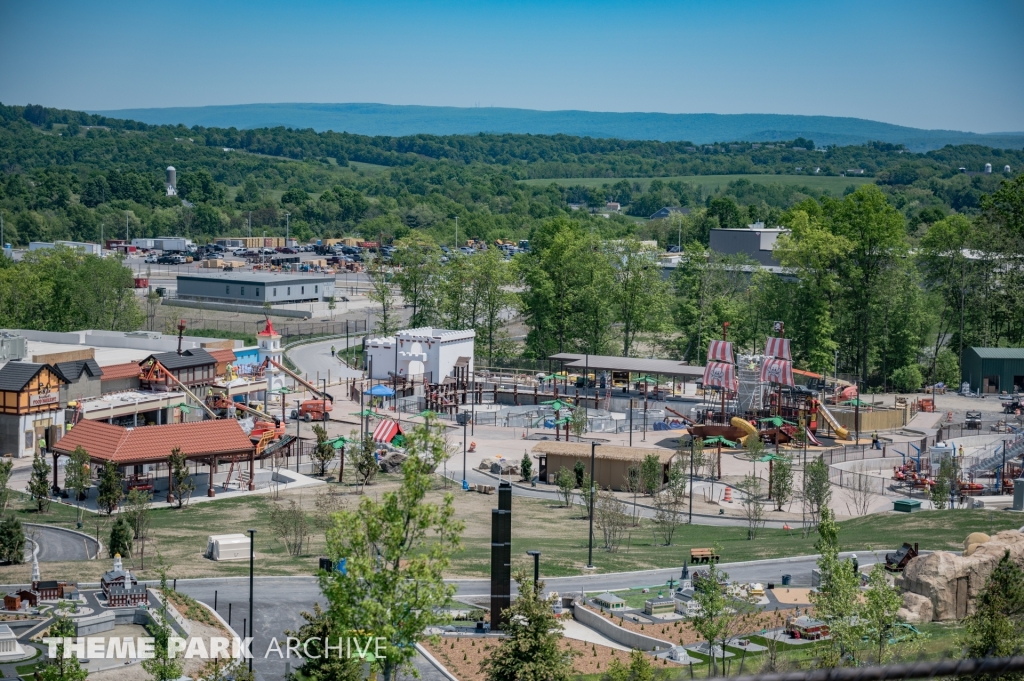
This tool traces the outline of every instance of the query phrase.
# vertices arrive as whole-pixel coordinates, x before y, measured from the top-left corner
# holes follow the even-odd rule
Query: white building
[[[62,241],[54,242],[30,242],[29,247],[29,251],[33,251],[45,249],[51,249],[58,246],[62,246],[77,250],[87,254],[102,256],[102,247],[98,244],[84,242]]]
[[[367,368],[371,379],[389,380],[395,372],[399,378],[422,378],[433,383],[442,382],[445,377],[454,375],[456,367],[463,369],[468,366],[469,376],[473,373],[475,330],[445,330],[426,327],[399,331],[396,336],[371,338],[366,341]]]

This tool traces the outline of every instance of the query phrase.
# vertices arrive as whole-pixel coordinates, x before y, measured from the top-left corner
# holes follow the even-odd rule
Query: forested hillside
[[[39,107],[0,107],[0,203],[7,242],[70,239],[93,241],[129,230],[132,236],[180,235],[203,241],[222,235],[253,233],[284,234],[285,212],[297,238],[382,235],[399,246],[396,278],[419,323],[478,329],[486,359],[569,351],[675,357],[701,363],[708,338],[729,320],[732,337],[745,348],[757,348],[774,320],[784,320],[800,367],[855,373],[870,386],[918,387],[925,379],[955,383],[961,346],[1024,343],[1024,194],[1024,152],[961,145],[919,154],[885,143],[818,149],[806,138],[782,143],[701,145],[531,135],[371,137],[286,129],[234,130],[155,126]],[[781,278],[707,252],[709,231],[716,227],[738,228],[757,220],[792,228],[776,253],[791,275]],[[31,262],[0,272],[0,325],[53,324],[44,296],[26,295],[24,273],[35,271]],[[438,246],[452,243],[457,215],[460,238],[530,238],[532,251],[506,263],[493,249],[485,256],[443,262]],[[683,241],[683,263],[664,281],[636,243],[655,238],[663,246]],[[75,274],[47,280],[45,290],[66,291],[93,270],[79,267]],[[526,342],[511,342],[503,322],[513,311],[527,328]],[[662,206],[688,206],[689,215],[668,220],[645,220]],[[164,195],[164,168],[177,167],[179,198]],[[122,326],[137,318],[137,309],[95,323]],[[736,174],[736,180],[707,189],[700,177]],[[607,200],[622,203],[623,215],[605,209]],[[78,312],[73,323],[92,323]]]
[[[70,239],[94,240],[125,225],[137,236],[180,235],[201,239],[245,230],[251,213],[252,227],[275,234],[283,230],[283,211],[290,211],[293,230],[302,238],[358,233],[398,237],[418,229],[444,239],[456,214],[467,238],[525,237],[538,221],[568,211],[568,202],[603,207],[606,200],[618,201],[630,215],[645,217],[664,205],[709,206],[710,216],[727,227],[759,219],[773,221],[786,209],[805,198],[822,196],[821,190],[773,182],[774,175],[838,178],[852,169],[881,184],[893,205],[914,225],[931,222],[952,211],[976,213],[983,194],[995,190],[1007,165],[1013,173],[1024,164],[1024,152],[961,145],[918,155],[887,143],[816,149],[812,140],[797,139],[783,144],[725,144],[703,145],[549,136],[511,135],[372,137],[279,128],[247,131],[150,125],[37,106],[0,106],[0,202],[8,222],[7,240],[16,244],[35,240]],[[712,174],[758,174],[715,192],[703,192],[698,183],[684,179],[651,183],[645,187],[613,178],[708,175]],[[608,178],[607,187],[521,185],[522,178]],[[164,167],[177,167],[180,193],[193,207],[163,193]],[[617,218],[603,224],[609,232],[651,236],[633,221]],[[979,172],[987,162],[996,169],[991,175],[961,173],[960,167]]]

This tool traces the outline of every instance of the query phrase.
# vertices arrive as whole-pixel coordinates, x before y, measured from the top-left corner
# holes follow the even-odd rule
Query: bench
[[[708,548],[694,548],[690,550],[690,560],[691,564],[705,564],[720,561],[720,556],[714,553],[712,549]]]

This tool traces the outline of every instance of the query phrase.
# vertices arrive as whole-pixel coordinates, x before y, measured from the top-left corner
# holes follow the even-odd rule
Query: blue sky
[[[1024,2],[989,0],[978,2],[747,2],[728,0],[697,2],[395,2],[234,2],[65,2],[0,0],[0,102],[92,110],[269,102],[344,102],[688,113],[778,113],[852,116],[911,126],[987,132],[1024,130]]]

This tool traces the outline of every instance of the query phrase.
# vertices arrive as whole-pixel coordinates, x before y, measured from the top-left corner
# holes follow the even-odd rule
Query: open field
[[[359,500],[358,486],[349,483],[281,492],[277,501],[269,493],[153,511],[151,529],[146,548],[146,570],[142,572],[138,546],[128,563],[146,578],[155,578],[158,552],[168,566],[170,577],[231,576],[246,574],[244,562],[211,562],[202,557],[209,534],[243,533],[250,527],[256,528],[257,573],[264,575],[288,575],[313,574],[324,547],[324,534],[313,527],[316,496],[321,489],[340,494],[343,503],[353,507]],[[754,541],[747,540],[746,527],[680,526],[671,546],[663,546],[654,533],[651,521],[643,520],[614,553],[600,548],[600,529],[595,527],[594,563],[602,573],[681,566],[692,547],[719,545],[723,563],[814,553],[815,533],[803,538],[799,530],[762,530]],[[1017,514],[976,510],[946,510],[909,514],[885,513],[841,522],[840,540],[844,550],[893,549],[904,541],[920,543],[922,549],[961,550],[963,538],[973,531],[993,532],[1018,528],[1023,522]],[[533,569],[527,550],[542,550],[542,576],[549,577],[583,574],[587,559],[588,523],[578,508],[566,509],[552,502],[513,497],[513,568]],[[497,503],[496,496],[455,491],[457,516],[466,523],[462,551],[453,556],[449,577],[486,577],[489,573],[491,510]],[[271,522],[272,504],[293,502],[304,508],[311,526],[309,540],[300,556],[290,556]],[[12,505],[21,521],[75,528],[76,510],[71,506],[53,503],[47,515],[34,513],[26,496],[15,492]],[[105,555],[100,562],[44,563],[45,575],[81,581],[95,581],[107,564]],[[110,529],[110,519],[86,512],[83,531],[96,536],[98,522],[100,540],[106,545]],[[0,566],[0,583],[21,582],[28,577],[27,565]],[[396,487],[397,476],[382,475],[365,492],[376,496]],[[446,491],[439,481],[430,498],[438,502]]]
[[[713,175],[679,176],[653,178],[649,177],[631,178],[561,178],[524,180],[523,183],[538,186],[546,186],[552,183],[565,186],[581,185],[587,187],[599,187],[605,184],[612,185],[623,180],[641,185],[645,191],[653,179],[659,179],[665,182],[680,181],[703,187],[706,192],[714,192],[737,180],[744,179],[760,184],[775,184],[805,186],[811,189],[827,192],[840,197],[846,188],[873,182],[871,178],[838,177],[826,176],[758,174],[737,174],[735,175]]]

